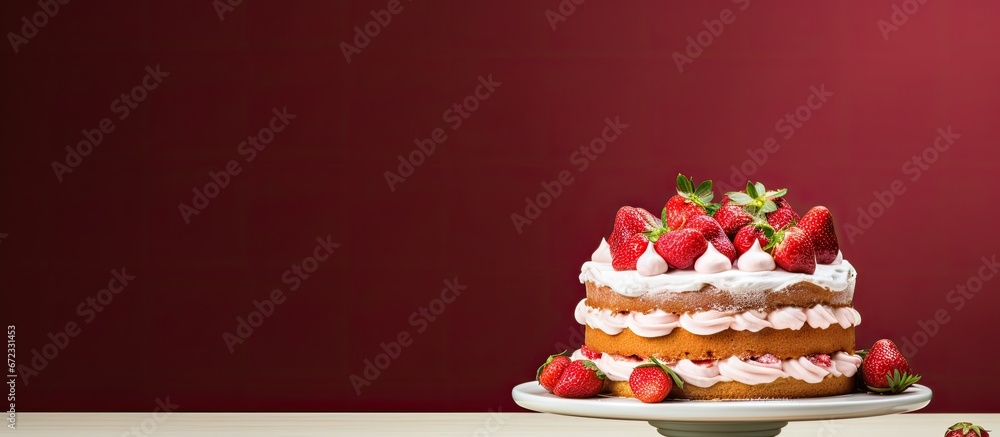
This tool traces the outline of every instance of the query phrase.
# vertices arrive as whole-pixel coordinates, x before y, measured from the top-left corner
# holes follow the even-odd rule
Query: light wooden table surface
[[[146,436],[166,437],[187,436],[244,436],[248,437],[295,436],[315,437],[324,436],[473,436],[477,437],[532,436],[612,437],[621,435],[654,437],[658,435],[652,426],[642,422],[581,418],[535,413],[499,413],[174,413],[157,417],[152,413],[18,413],[16,431],[5,429],[6,435],[26,437],[47,436],[63,437]],[[904,414],[861,419],[791,423],[782,431],[781,437],[926,436],[942,437],[947,427],[959,421],[971,421],[1000,432],[1000,414]]]

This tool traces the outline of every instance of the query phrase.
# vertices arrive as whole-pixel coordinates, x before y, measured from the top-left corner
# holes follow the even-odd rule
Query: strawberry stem
[[[718,204],[711,203],[714,197],[713,186],[712,180],[707,180],[702,182],[695,187],[693,179],[687,177],[682,174],[678,174],[677,179],[677,193],[691,202],[705,209],[707,213],[712,214],[719,208]]]
[[[982,427],[968,422],[960,422],[948,428],[949,431],[961,430],[962,436],[967,436],[971,434],[975,434],[977,436],[982,436],[982,431],[991,432]]]
[[[684,383],[676,373],[671,369],[664,364],[659,361],[654,357],[650,355],[650,359],[653,364],[646,364],[637,367],[646,367],[657,366],[661,368],[673,381],[674,385],[682,389],[684,385]]]
[[[877,393],[887,394],[889,393],[894,394],[901,393],[921,379],[921,375],[912,375],[907,372],[900,372],[899,369],[894,369],[892,374],[887,375],[887,388],[879,388],[868,386],[869,389]]]
[[[582,360],[583,365],[586,369],[590,370],[595,371],[595,376],[603,381],[606,377],[605,373],[601,371],[598,367],[593,361],[589,360]]]
[[[568,350],[564,350],[564,351],[558,354],[550,355],[546,361],[539,367],[536,373],[536,380],[540,379],[541,374],[546,366],[550,364],[556,357],[563,356],[569,356]]]
[[[767,191],[765,187],[761,182],[753,183],[748,180],[745,192],[730,192],[726,193],[732,203],[743,206],[745,211],[756,218],[763,218],[766,214],[778,210],[775,200],[787,194],[787,189],[783,189],[772,191]]]

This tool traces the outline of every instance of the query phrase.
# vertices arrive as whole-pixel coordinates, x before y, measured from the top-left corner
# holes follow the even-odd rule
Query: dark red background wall
[[[994,2],[906,2],[885,0],[844,2],[585,2],[552,28],[545,14],[560,2],[408,2],[348,64],[339,46],[388,2],[241,2],[220,18],[212,2],[69,2],[24,45],[0,48],[4,86],[0,119],[0,261],[3,325],[15,325],[18,363],[25,366],[72,322],[78,330],[51,359],[36,359],[37,375],[17,379],[19,410],[150,410],[165,397],[185,410],[514,410],[510,387],[530,379],[544,356],[579,339],[572,308],[583,295],[577,270],[609,229],[616,208],[628,204],[659,210],[678,172],[723,181],[744,165],[752,179],[787,188],[799,213],[819,203],[834,211],[845,255],[860,271],[855,304],[863,315],[859,347],[884,337],[919,343],[909,355],[936,396],[928,411],[997,411],[995,316],[999,280],[980,279],[981,257],[995,257],[998,177],[1000,5]],[[116,128],[60,182],[51,166],[107,116]],[[438,127],[447,138],[403,181],[390,188],[385,175]],[[241,170],[188,224],[179,209],[232,160]],[[284,301],[230,352],[224,337],[276,288]],[[294,292],[282,278],[326,237],[340,245]],[[268,125],[275,107],[296,115],[250,163],[238,144]],[[573,180],[518,233],[511,219],[564,170]],[[123,121],[111,106],[157,65],[168,74]],[[673,58],[727,8],[735,18],[680,72]],[[444,113],[490,76],[500,84],[456,130]],[[607,117],[628,125],[584,171],[574,152],[601,134]],[[350,379],[403,333],[409,344],[357,393]],[[0,30],[21,33],[21,18],[41,10],[32,0],[5,2]],[[135,278],[117,295],[100,291],[120,268]],[[450,304],[432,303],[453,277],[464,289]],[[100,313],[79,312],[79,304],[113,296]],[[961,136],[934,149],[939,127]],[[982,290],[965,296],[952,289],[971,282]],[[831,93],[824,102],[809,98],[813,87]],[[777,121],[799,110],[796,129]],[[900,24],[885,38],[878,22]],[[770,137],[779,147],[771,153],[761,149]]]

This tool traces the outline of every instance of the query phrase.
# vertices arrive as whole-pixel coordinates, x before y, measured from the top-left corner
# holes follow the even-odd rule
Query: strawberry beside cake
[[[575,319],[585,327],[585,345],[569,356],[570,362],[583,361],[578,367],[602,382],[599,387],[593,382],[584,390],[640,399],[646,402],[657,402],[664,397],[686,399],[740,399],[812,397],[852,393],[861,359],[855,352],[855,328],[862,320],[852,305],[856,274],[852,265],[841,256],[830,211],[820,205],[799,216],[784,197],[787,190],[768,190],[760,183],[748,184],[744,191],[727,193],[721,203],[714,203],[711,180],[695,186],[692,180],[679,174],[677,194],[668,200],[659,219],[642,208],[622,207],[615,216],[612,231],[581,269],[580,279],[586,288],[586,297],[576,306]],[[538,372],[542,375],[550,360]]]

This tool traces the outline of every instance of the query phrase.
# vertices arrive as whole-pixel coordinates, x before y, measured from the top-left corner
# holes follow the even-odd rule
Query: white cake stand
[[[690,437],[716,435],[769,437],[778,435],[789,421],[802,421],[855,418],[894,414],[918,410],[929,404],[932,394],[930,388],[916,384],[898,395],[884,395],[861,393],[818,398],[738,401],[701,401],[669,400],[656,404],[646,404],[632,398],[602,397],[583,399],[564,399],[550,393],[533,381],[517,385],[512,392],[514,401],[523,408],[541,412],[583,417],[648,421],[662,436],[679,437]]]

